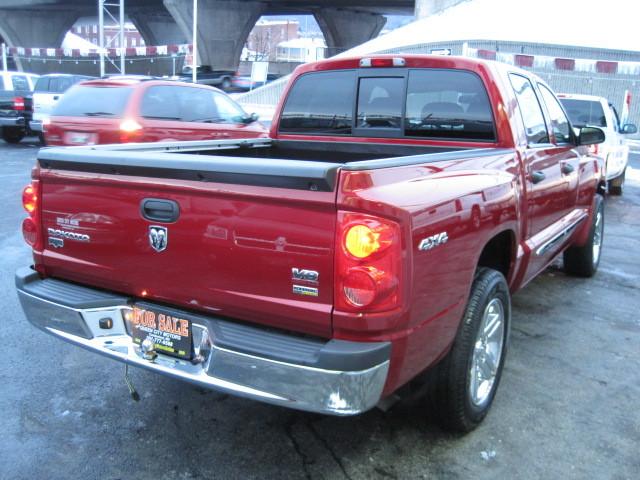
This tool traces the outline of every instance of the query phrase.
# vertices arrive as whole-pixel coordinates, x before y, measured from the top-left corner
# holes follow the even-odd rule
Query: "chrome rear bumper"
[[[335,415],[354,415],[374,407],[380,399],[387,376],[390,352],[390,343],[363,343],[334,340],[323,342],[232,323],[225,320],[184,313],[192,322],[194,355],[201,360],[197,363],[160,354],[152,361],[145,359],[141,351],[128,334],[124,314],[132,308],[130,298],[53,279],[42,280],[31,268],[16,271],[16,287],[26,317],[32,324],[48,333],[90,350],[129,364],[212,389],[291,408]],[[110,318],[113,326],[107,330],[100,328],[100,319]]]

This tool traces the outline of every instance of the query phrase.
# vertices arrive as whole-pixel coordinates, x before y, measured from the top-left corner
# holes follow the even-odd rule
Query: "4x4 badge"
[[[166,227],[151,225],[149,228],[148,238],[151,246],[155,251],[160,252],[164,251],[167,247],[168,239],[168,231]]]

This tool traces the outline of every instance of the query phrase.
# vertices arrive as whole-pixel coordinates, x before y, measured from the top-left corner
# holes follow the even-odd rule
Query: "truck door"
[[[560,209],[564,212],[563,216],[569,215],[574,209],[577,203],[580,161],[580,155],[577,150],[574,135],[569,120],[557,98],[545,84],[537,83],[541,96],[542,102],[546,108],[550,122],[552,141],[554,146],[552,154],[560,166],[560,181],[562,186],[563,202]]]
[[[527,144],[523,152],[526,178],[526,186],[528,226],[528,237],[534,236],[559,219],[563,215],[562,208],[558,208],[560,199],[563,195],[559,158],[555,155],[557,147],[551,142],[542,108],[532,84],[529,79],[524,76],[516,74],[510,74],[510,80],[515,92],[526,132]]]
[[[531,81],[526,76],[511,73],[510,80],[516,96],[524,125],[527,143],[525,148],[521,149],[525,171],[527,226],[526,242],[531,252],[529,267],[526,276],[530,278],[547,265],[557,252],[559,245],[549,249],[541,248],[559,233],[564,223],[563,219],[572,209],[576,203],[577,187],[578,155],[572,151],[574,145],[565,142],[566,138],[562,136],[560,144],[550,134],[547,124],[552,122],[546,120],[541,103]],[[568,122],[565,117],[566,127],[570,129]],[[557,121],[559,130],[561,123]]]

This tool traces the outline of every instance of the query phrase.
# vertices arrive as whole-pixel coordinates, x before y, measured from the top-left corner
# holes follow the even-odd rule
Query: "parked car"
[[[194,144],[180,142],[67,149],[40,149],[31,185],[24,189],[24,239],[33,249],[35,266],[18,270],[15,283],[27,320],[47,333],[111,358],[205,387],[292,408],[337,415],[357,415],[384,400],[387,406],[410,380],[426,379],[431,392],[424,408],[451,430],[470,431],[482,421],[492,404],[505,362],[511,319],[511,297],[562,254],[566,272],[589,278],[599,266],[604,228],[602,158],[589,155],[589,146],[604,141],[602,130],[585,126],[576,134],[556,97],[541,78],[512,66],[478,59],[417,55],[333,59],[299,67],[292,75],[271,128],[271,138]]]
[[[277,79],[281,77],[280,75],[276,74],[268,74],[265,82],[257,81],[252,81],[250,75],[238,75],[234,76],[232,81],[231,90],[245,92],[260,87]]]
[[[63,94],[73,85],[79,82],[94,78],[89,76],[65,74],[47,74],[39,77],[35,85],[33,96],[33,116],[29,124],[31,131],[37,133],[43,143],[44,141],[43,124],[48,122],[51,113],[57,102],[61,99]]]
[[[559,94],[558,96],[574,126],[578,128],[586,126],[593,126],[602,129],[605,133],[606,139],[604,143],[594,146],[593,152],[605,159],[607,181],[609,194],[622,195],[624,186],[626,169],[628,164],[629,148],[625,135],[637,133],[637,125],[630,124],[620,125],[619,116],[613,104],[603,97],[589,95],[567,94]]]
[[[25,136],[33,134],[29,127],[29,123],[32,117],[32,93],[37,75],[20,72],[1,71],[0,74],[0,127],[2,127],[2,138],[8,143],[19,143]]]
[[[218,87],[225,91],[229,90],[232,86],[232,82],[235,72],[231,70],[212,70],[211,66],[207,65],[197,66],[197,83],[200,84]],[[192,83],[192,66],[185,66],[180,74],[175,79],[188,83]]]
[[[46,145],[88,145],[130,142],[150,142],[172,140],[202,140],[265,137],[268,133],[265,127],[258,122],[256,115],[249,115],[234,101],[224,93],[212,87],[169,81],[127,77],[123,78],[113,77],[82,82],[72,87],[54,108],[45,131]]]

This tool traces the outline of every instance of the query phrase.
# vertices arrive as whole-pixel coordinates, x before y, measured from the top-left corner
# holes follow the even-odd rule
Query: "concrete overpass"
[[[253,26],[262,15],[311,14],[315,17],[323,33],[328,47],[336,49],[348,49],[376,37],[385,25],[386,20],[383,15],[396,14],[414,15],[424,17],[466,0],[215,0],[198,0],[198,52],[201,64],[211,65],[215,68],[236,70],[242,49]],[[0,0],[0,35],[9,46],[59,48],[66,33],[80,17],[97,16],[98,0]],[[148,45],[159,45],[191,42],[193,17],[192,0],[125,0],[126,15],[136,26]]]

